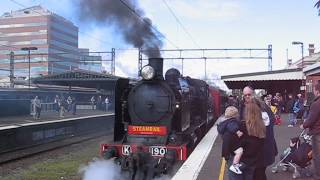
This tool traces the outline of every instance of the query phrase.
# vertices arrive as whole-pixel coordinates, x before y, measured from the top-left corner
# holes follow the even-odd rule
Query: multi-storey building
[[[8,13],[4,13],[0,18],[0,76],[9,76],[10,60],[9,53],[14,51],[14,75],[17,77],[28,77],[29,73],[29,64],[31,77],[32,77],[63,72],[74,68],[78,68],[79,55],[78,54],[78,27],[71,22],[62,17],[39,6],[32,7]],[[29,61],[28,51],[20,50],[23,48],[29,48],[34,46],[38,50],[30,50],[30,64]]]
[[[89,49],[85,48],[79,48],[79,59],[80,57],[79,69],[87,70],[89,71],[102,72],[102,56],[96,55],[90,55]]]

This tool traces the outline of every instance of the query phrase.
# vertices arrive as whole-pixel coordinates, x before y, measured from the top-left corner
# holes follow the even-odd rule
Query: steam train
[[[189,155],[201,139],[212,126],[222,111],[222,105],[226,98],[225,93],[217,88],[211,87],[204,81],[187,77],[183,77],[177,69],[169,69],[163,78],[163,59],[159,58],[149,58],[149,64],[143,67],[141,71],[141,75],[143,79],[135,84],[130,84],[127,82],[117,83],[116,91],[114,135],[114,142],[109,144],[100,144],[101,155],[107,159],[113,158],[120,164],[122,171],[128,171],[131,179],[151,179],[156,176],[168,172],[176,161],[185,161]]]

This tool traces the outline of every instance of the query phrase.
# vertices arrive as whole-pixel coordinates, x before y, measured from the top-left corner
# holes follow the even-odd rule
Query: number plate
[[[153,146],[149,148],[149,150],[152,156],[161,156],[161,157],[165,155],[167,151],[167,148],[162,146]]]
[[[131,146],[129,145],[123,145],[122,148],[122,154],[125,155],[130,155],[131,151],[132,153]]]

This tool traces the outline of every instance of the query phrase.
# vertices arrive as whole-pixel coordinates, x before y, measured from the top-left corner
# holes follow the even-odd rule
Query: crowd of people
[[[301,128],[310,128],[309,132],[312,137],[313,164],[314,166],[314,179],[320,180],[320,172],[316,170],[320,169],[320,84],[317,84],[314,89],[315,100],[310,104],[310,108],[307,106],[301,94],[297,94],[295,99],[291,93],[285,101],[282,97],[280,93],[276,93],[275,96],[269,95],[265,95],[260,98],[255,96],[253,88],[248,86],[243,89],[243,98],[240,100],[231,95],[228,98],[224,115],[218,121],[218,131],[221,135],[223,140],[222,147],[222,157],[227,161],[228,171],[227,173],[229,180],[263,180],[267,179],[266,172],[266,168],[274,163],[278,152],[273,128],[283,112],[288,113],[288,119],[289,123],[288,127],[292,127],[296,125],[298,120],[301,119]]]
[[[107,95],[104,100],[103,100],[102,96],[98,96],[97,101],[95,97],[96,96],[92,96],[90,100],[90,102],[93,110],[94,109],[100,110],[108,112],[109,110],[110,103],[110,99]]]
[[[294,127],[300,119],[301,123],[302,123],[304,119],[308,116],[309,108],[307,101],[303,98],[302,94],[298,94],[294,96],[293,94],[289,94],[287,98],[285,100],[283,97],[280,93],[276,93],[274,96],[270,94],[261,96],[261,100],[262,100],[268,105],[275,116],[275,124],[280,124],[282,120],[281,119],[281,114],[284,113],[288,113],[288,120],[289,124],[288,127]],[[232,95],[229,95],[225,108],[229,106],[232,106],[239,107],[241,101],[242,100]]]
[[[59,118],[63,118],[66,112],[70,112],[73,114],[71,115],[76,115],[78,102],[77,102],[75,97],[69,96],[66,98],[63,96],[56,95],[53,100],[53,110],[54,110],[59,113]],[[90,105],[91,105],[93,110],[95,109],[108,112],[110,108],[110,102],[111,102],[108,96],[107,95],[103,101],[102,96],[98,96],[96,101],[95,96],[92,96],[89,101]],[[34,119],[40,119],[40,116],[42,108],[41,101],[39,97],[35,95],[35,98],[31,100],[32,107],[32,111]]]
[[[64,117],[65,112],[72,112],[72,115],[76,115],[76,111],[77,109],[76,107],[77,103],[75,97],[68,96],[68,98],[60,97],[57,95],[56,94],[54,101],[54,108],[58,113],[59,111],[59,117],[62,118]]]

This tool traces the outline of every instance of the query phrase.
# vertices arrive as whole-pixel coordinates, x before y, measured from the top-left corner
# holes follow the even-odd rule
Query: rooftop
[[[226,81],[260,81],[279,80],[299,80],[303,79],[303,75],[302,70],[301,68],[297,68],[295,69],[288,69],[271,71],[267,71],[251,73],[239,74],[223,76],[221,76],[221,80]]]
[[[57,14],[45,8],[40,5],[36,5],[38,6],[34,6],[18,10],[9,12],[5,12],[0,18],[13,18],[22,17],[39,16],[48,16],[50,15],[55,17],[62,21],[69,23],[75,26],[72,22]]]
[[[313,64],[317,62],[320,62],[320,52],[319,52],[306,56],[305,55],[303,59],[304,65],[304,67],[306,67]],[[293,64],[287,66],[286,69],[290,69],[301,68],[302,66],[302,59],[300,59],[296,61],[292,63]]]

